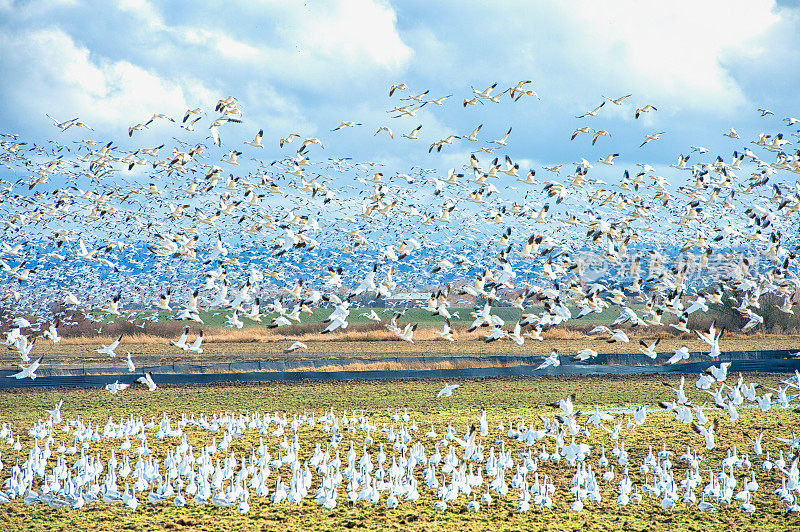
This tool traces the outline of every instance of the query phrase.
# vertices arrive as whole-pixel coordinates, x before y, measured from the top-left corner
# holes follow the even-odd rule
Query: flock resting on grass
[[[407,411],[360,411],[293,414],[230,413],[144,420],[135,416],[93,424],[78,416],[67,420],[61,416],[63,400],[26,431],[25,447],[13,424],[3,423],[0,436],[6,463],[0,457],[0,471],[5,470],[0,504],[22,499],[24,504],[79,509],[90,503],[119,504],[134,512],[140,504],[232,507],[244,515],[251,511],[251,496],[261,504],[301,504],[308,500],[329,511],[340,505],[432,505],[436,511],[478,511],[513,504],[520,513],[561,508],[577,513],[608,505],[640,505],[649,511],[691,509],[707,512],[728,508],[754,513],[758,506],[800,513],[800,435],[747,433],[748,449],[720,441],[715,432],[721,420],[711,420],[708,410],[687,400],[682,377],[674,399],[660,406],[671,413],[641,405],[629,411],[578,411],[574,394],[551,405],[558,413],[490,427],[486,409],[467,426],[428,427]],[[736,434],[737,406],[758,404],[751,427],[759,427],[759,417],[770,415],[771,401],[762,402],[741,376],[725,397],[722,387],[710,393],[717,407],[726,410]],[[703,437],[680,450],[666,437],[658,447],[651,442],[645,455],[642,440],[627,446],[644,424],[663,425],[672,413],[684,424],[669,431],[678,437],[688,425]],[[800,390],[800,375],[795,374],[778,393],[782,408],[790,407],[786,389]],[[445,385],[437,400],[446,402],[459,385]],[[256,446],[238,441],[247,436],[260,442]],[[159,452],[151,450],[150,441],[158,442]]]

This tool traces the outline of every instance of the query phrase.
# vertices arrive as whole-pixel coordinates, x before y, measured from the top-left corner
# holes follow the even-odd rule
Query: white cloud
[[[258,48],[246,44],[235,40],[225,35],[218,35],[215,40],[215,45],[220,54],[228,58],[242,60],[255,60],[260,56]]]
[[[140,20],[144,21],[150,29],[163,29],[165,26],[161,14],[151,3],[146,0],[118,0],[117,5],[120,10],[133,15]]]
[[[119,128],[146,119],[156,111],[177,116],[182,115],[188,105],[186,100],[200,97],[207,101],[209,93],[199,82],[188,80],[184,82],[163,79],[156,74],[126,61],[111,61],[91,54],[87,48],[79,46],[69,35],[58,28],[7,35],[0,38],[0,46],[5,49],[14,49],[18,51],[4,62],[3,69],[17,73],[0,90],[5,93],[5,99],[33,116],[48,113],[58,117],[77,116],[94,127],[115,126]]]
[[[245,111],[249,121],[269,131],[273,131],[280,135],[287,135],[292,132],[305,135],[312,135],[316,133],[317,123],[307,117],[300,103],[290,96],[279,93],[275,88],[264,82],[249,82],[243,89],[243,100],[250,102],[257,102],[257,106],[249,106]]]
[[[334,2],[311,2],[304,7],[289,3],[269,1],[245,6],[230,5],[225,20],[194,16],[182,17],[179,24],[170,25],[153,5],[146,0],[119,0],[117,8],[145,22],[148,35],[138,40],[147,48],[145,55],[164,61],[163,50],[168,48],[178,68],[195,69],[202,64],[212,75],[224,73],[227,78],[258,75],[287,84],[300,84],[313,91],[325,91],[335,86],[339,90],[351,90],[353,81],[376,74],[380,75],[404,68],[413,56],[413,50],[403,42],[398,31],[395,12],[390,6],[376,0],[342,0]],[[230,19],[243,19],[233,26]]]
[[[767,0],[659,4],[655,2],[583,0],[576,4],[541,2],[522,10],[518,1],[498,0],[490,4],[442,4],[434,10],[421,3],[397,4],[400,18],[387,0],[313,0],[299,4],[276,0],[230,2],[224,6],[200,0],[190,10],[148,0],[116,0],[117,11],[102,11],[100,2],[55,2],[61,9],[46,9],[36,0],[22,10],[0,0],[0,68],[15,75],[0,81],[0,94],[18,116],[78,116],[94,127],[113,126],[118,130],[148,118],[155,111],[181,116],[185,107],[212,106],[216,99],[230,95],[238,97],[248,125],[226,131],[226,143],[233,143],[263,127],[266,137],[295,132],[324,139],[327,155],[387,161],[406,171],[413,163],[445,169],[465,163],[464,150],[477,149],[514,127],[508,147],[497,152],[555,163],[578,160],[583,153],[590,161],[613,151],[631,157],[646,132],[669,130],[663,140],[637,152],[646,157],[690,143],[708,143],[714,140],[680,140],[677,129],[693,135],[729,123],[740,128],[743,108],[765,105],[780,113],[780,106],[765,98],[791,99],[797,55],[797,13],[789,17]],[[498,81],[498,91],[527,78],[542,97],[513,103],[506,94],[501,103],[463,108],[460,100],[471,95],[470,84],[482,88]],[[630,92],[634,94],[623,106],[606,105],[591,125],[614,132],[594,148],[583,138],[567,143],[579,114],[599,104],[601,95],[617,97]],[[442,107],[427,105],[416,118],[391,119],[385,112],[407,95],[429,89],[431,98],[455,93]],[[461,141],[428,155],[430,143],[451,133],[465,135],[484,122],[477,144]],[[364,127],[329,133],[342,119],[363,122]],[[653,103],[659,110],[633,120],[633,107]],[[410,88],[389,98],[386,91],[391,83],[407,82]],[[399,137],[423,123],[419,142]],[[373,133],[383,124],[395,131],[395,141]],[[25,129],[23,120],[8,125]]]
[[[231,93],[239,98],[250,122],[288,132],[297,129],[312,133],[339,119],[340,108],[333,109],[318,97],[323,94],[362,105],[352,88],[355,80],[382,75],[407,63],[414,53],[399,37],[394,9],[379,1],[365,0],[311,3],[312,17],[303,8],[277,1],[260,7],[230,5],[230,18],[223,20],[198,15],[206,8],[200,3],[193,12],[176,19],[171,9],[146,0],[117,0],[117,17],[110,16],[108,32],[86,30],[100,15],[88,5],[72,11],[70,18],[50,23],[45,15],[28,19],[17,14],[6,22],[9,30],[0,39],[0,49],[16,51],[0,60],[4,69],[17,75],[0,86],[8,101],[34,115],[78,116],[97,129],[108,125],[120,129],[147,119],[154,111],[181,117],[187,106],[210,105],[218,98]],[[105,46],[102,39],[124,30],[131,38]],[[242,22],[232,25],[229,19],[249,10]]]
[[[190,27],[180,27],[178,28],[168,28],[171,32],[179,37],[185,45],[204,47],[227,59],[231,59],[246,62],[250,62],[257,61],[262,54],[257,47],[245,43],[235,39],[218,31],[212,31],[200,28]]]
[[[677,108],[729,113],[745,104],[747,99],[741,88],[725,67],[725,63],[741,55],[758,55],[759,51],[748,46],[754,39],[769,32],[778,20],[772,0],[742,0],[718,2],[695,2],[684,0],[667,3],[640,2],[635,0],[611,1],[584,0],[577,5],[561,7],[560,15],[567,24],[560,30],[568,32],[569,39],[551,44],[548,48],[558,47],[555,54],[580,58],[577,68],[589,81],[588,86],[616,87]]]
[[[767,32],[778,19],[772,12],[773,2],[769,0],[748,0],[717,2],[681,2],[646,4],[629,0],[625,2],[585,2],[574,11],[609,72],[637,89],[644,90],[653,97],[680,101],[682,105],[707,109],[730,110],[745,103],[746,97],[735,81],[726,71],[723,64],[726,56],[748,52],[746,42]],[[613,9],[613,18],[607,15]]]
[[[25,18],[37,16],[46,11],[51,11],[61,7],[73,7],[79,4],[79,0],[30,0],[25,2],[21,2],[13,0],[0,0],[0,12],[7,12],[18,18]]]
[[[619,92],[605,95],[617,97],[629,92],[663,106],[664,113],[680,109],[730,114],[748,102],[746,95],[728,67],[738,61],[759,61],[771,52],[758,41],[774,30],[781,18],[775,9],[775,0],[724,0],[700,2],[681,0],[667,3],[636,0],[581,0],[571,3],[540,3],[523,10],[518,3],[499,0],[488,6],[474,6],[467,12],[442,12],[438,18],[418,19],[402,32],[422,60],[410,68],[433,79],[455,79],[465,82],[489,82],[514,83],[519,79],[533,79],[535,87],[550,105],[573,108],[593,103],[600,92]]]
[[[283,30],[294,38],[298,37],[301,45],[324,58],[343,60],[351,64],[355,64],[366,59],[372,64],[388,69],[401,68],[412,57],[413,52],[402,40],[398,34],[396,26],[396,16],[392,8],[371,0],[343,0],[336,2],[320,2],[313,7],[314,16],[297,18],[294,24]]]

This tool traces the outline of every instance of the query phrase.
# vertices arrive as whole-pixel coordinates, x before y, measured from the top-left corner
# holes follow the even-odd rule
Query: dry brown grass
[[[117,350],[119,357],[114,359],[95,353],[101,342],[109,343],[115,338],[103,337],[98,342],[85,340],[81,343],[63,341],[58,344],[42,341],[35,345],[32,356],[45,356],[43,363],[46,367],[73,367],[116,364],[124,368],[125,353],[130,351],[137,366],[179,363],[184,364],[214,364],[219,363],[314,359],[330,359],[333,366],[342,358],[362,358],[385,362],[395,356],[433,356],[454,357],[463,356],[486,357],[494,355],[519,356],[546,356],[554,348],[562,355],[573,355],[583,348],[590,348],[600,353],[613,354],[639,353],[638,338],[653,340],[657,333],[647,337],[633,337],[630,343],[608,343],[602,338],[569,332],[558,339],[554,333],[546,335],[542,342],[527,339],[523,347],[509,341],[487,344],[479,338],[466,339],[457,335],[457,341],[453,343],[439,339],[416,338],[413,344],[396,339],[392,341],[376,340],[360,340],[358,335],[339,333],[339,341],[332,341],[325,337],[321,340],[294,337],[276,338],[265,331],[264,336],[252,341],[226,341],[227,336],[221,335],[203,344],[204,353],[199,356],[185,352],[169,344],[168,340],[145,336],[123,337],[122,344]],[[749,335],[725,335],[721,342],[722,351],[748,351],[782,349],[799,349],[800,335],[753,334]],[[707,353],[709,348],[696,337],[676,337],[671,335],[663,337],[657,351],[669,353],[685,344],[693,352]],[[15,350],[0,348],[0,365],[7,369],[16,368],[21,359]],[[301,339],[309,348],[288,354],[283,351],[297,339]],[[382,338],[374,332],[367,337]]]
[[[96,335],[89,338],[80,336],[63,337],[59,344],[64,345],[88,345],[86,344],[98,345],[98,349],[101,344],[108,345],[117,339],[119,335],[114,336],[106,334],[102,335]],[[136,334],[129,336],[123,335],[120,345],[140,344],[151,345],[160,344],[164,344],[167,340],[163,337],[151,334]]]
[[[320,343],[379,342],[406,343],[381,324],[360,324],[328,334],[321,334],[322,327],[318,324],[301,324],[274,329],[262,327],[249,327],[241,329],[195,325],[191,325],[190,340],[200,329],[204,330],[204,343],[279,343],[287,340]],[[115,327],[111,324],[104,325],[103,335],[97,335],[93,332],[84,334],[85,330],[65,330],[61,344],[72,346],[91,344],[109,344],[122,334],[122,345],[136,344],[147,345],[168,344],[170,340],[177,340],[183,329],[184,324],[166,323],[163,327],[145,334],[138,329]],[[675,341],[685,343],[692,349],[694,344],[698,344],[698,349],[702,347],[694,334],[680,333],[671,328],[641,329],[622,327],[631,339],[632,352],[638,352],[635,346],[640,338],[662,338],[662,344]],[[543,332],[542,337],[548,340],[597,341],[602,335],[588,335],[591,327],[557,326]],[[760,332],[746,334],[726,331],[723,340],[737,340],[760,343],[770,338],[786,338],[799,336],[795,334],[766,333]],[[453,332],[458,342],[469,342],[482,341],[490,329],[484,327],[468,333],[466,325],[454,325]],[[441,341],[434,327],[422,325],[414,333],[414,343]]]
[[[565,328],[554,327],[549,329],[541,334],[542,338],[552,339],[571,340],[591,338],[590,336],[581,330]]]
[[[523,360],[517,360],[495,361],[475,359],[459,359],[451,361],[440,361],[431,363],[415,362],[382,361],[358,362],[346,364],[338,364],[332,363],[319,366],[309,365],[292,367],[290,371],[309,371],[328,372],[351,371],[388,371],[411,370],[440,370],[497,367],[511,367],[525,364]]]
[[[259,342],[267,343],[272,342],[281,342],[288,338],[305,342],[405,342],[396,335],[387,329],[378,329],[367,326],[357,326],[323,335],[319,331],[291,334],[291,330],[273,329],[212,330],[205,334],[205,342],[240,342],[244,343]],[[554,327],[542,333],[543,338],[551,339],[572,340],[592,338],[582,330]],[[482,341],[490,329],[480,328],[468,333],[466,327],[453,327],[453,333],[458,342],[469,341]],[[416,330],[413,337],[414,343],[434,341],[443,341],[434,328],[421,328]]]

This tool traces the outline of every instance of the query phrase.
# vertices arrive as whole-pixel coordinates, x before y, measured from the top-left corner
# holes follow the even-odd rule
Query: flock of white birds
[[[380,162],[324,157],[324,140],[293,132],[266,144],[263,128],[246,142],[231,142],[233,128],[248,127],[236,98],[219,99],[214,109],[188,109],[182,118],[158,114],[130,127],[122,140],[68,137],[91,135],[91,128],[78,118],[54,121],[56,139],[37,144],[3,132],[0,200],[2,311],[5,344],[22,358],[15,379],[34,378],[46,360],[30,358],[36,342],[60,342],[59,332],[87,319],[102,324],[125,319],[143,329],[164,316],[188,323],[181,336],[163,348],[202,354],[204,310],[225,314],[228,326],[239,328],[247,321],[278,329],[299,323],[318,306],[332,308],[321,333],[346,330],[352,309],[393,298],[398,292],[431,289],[424,309],[442,318],[441,341],[458,341],[450,320],[453,303],[476,303],[469,331],[484,329],[486,342],[510,340],[520,345],[577,316],[619,308],[619,319],[593,330],[611,341],[630,342],[622,326],[695,335],[708,344],[711,359],[719,357],[721,328],[690,328],[692,317],[724,307],[736,310],[744,332],[763,326],[765,296],[776,296],[778,311],[791,316],[798,286],[796,222],[800,216],[800,183],[786,177],[800,172],[800,150],[790,151],[796,118],[779,122],[769,110],[760,109],[767,131],[744,139],[735,129],[723,133],[731,150],[718,156],[701,146],[688,146],[673,165],[637,162],[665,132],[644,132],[641,141],[591,160],[551,162],[535,169],[529,159],[512,158],[513,128],[503,125],[487,143],[490,127],[424,140],[425,128],[411,121],[421,109],[447,105],[448,96],[432,97],[399,84],[388,91],[395,104],[374,134],[399,142],[423,142],[431,159],[463,149],[463,166],[444,171],[416,166],[391,173]],[[537,475],[538,463],[561,462],[574,471],[570,491],[575,512],[600,499],[603,483],[618,482],[618,505],[656,496],[665,509],[684,502],[705,510],[737,500],[744,511],[753,511],[752,494],[758,490],[749,455],[732,450],[721,463],[707,464],[696,450],[682,455],[686,478],[676,478],[671,450],[649,453],[643,464],[629,463],[621,436],[623,421],[598,410],[582,425],[569,398],[558,404],[563,414],[536,427],[522,425],[490,431],[483,413],[479,429],[425,434],[437,447],[430,457],[407,414],[393,420],[400,425],[379,431],[366,414],[282,417],[256,414],[145,423],[133,418],[92,428],[79,418],[63,423],[59,407],[28,432],[35,442],[27,459],[11,468],[0,498],[75,507],[100,499],[135,509],[145,491],[150,502],[234,504],[246,514],[250,493],[296,504],[311,495],[324,508],[335,508],[340,493],[350,502],[384,500],[389,507],[418,499],[423,485],[435,492],[435,508],[444,510],[464,496],[471,511],[514,492],[521,512],[552,504],[553,479]],[[763,410],[792,407],[799,384],[797,375],[772,392],[757,396],[754,383],[727,384],[728,362],[709,368],[696,382],[735,423],[742,404]],[[628,109],[630,95],[606,99],[582,116],[569,142],[612,143],[612,132],[593,126],[611,106],[627,110],[635,125],[658,111],[645,101]],[[789,510],[798,511],[797,436],[759,466],[784,479],[775,495]],[[529,80],[510,87],[474,88],[460,106],[541,104]],[[715,449],[715,423],[685,397],[682,378],[673,401],[660,405],[702,435],[707,450]],[[217,455],[248,429],[283,439],[272,457],[265,442],[247,456]],[[613,422],[611,458],[590,453],[588,423]],[[329,433],[330,442],[307,460],[299,460],[301,426]],[[189,426],[223,436],[221,442],[193,450],[182,433]],[[181,442],[159,463],[148,449],[148,432]],[[122,460],[88,455],[91,444],[105,440],[121,440]],[[400,338],[413,343],[416,326],[397,312],[385,326]],[[339,442],[358,431],[366,433],[362,454],[352,448],[340,459]],[[133,146],[134,140],[152,129],[171,137],[156,146]],[[507,304],[523,311],[517,323],[506,323],[495,310]],[[504,448],[506,439],[525,442],[529,449],[516,457]],[[343,120],[328,135],[344,135],[363,123]],[[75,444],[53,450],[59,430],[73,435]],[[685,345],[663,361],[671,365],[690,358]],[[115,359],[122,336],[96,351]],[[657,359],[657,340],[640,342],[642,354]],[[22,444],[4,424],[2,437],[19,453]],[[647,408],[639,408],[626,428],[644,424]],[[158,386],[150,373],[136,379],[152,391]],[[575,360],[593,359],[598,352],[581,348]],[[113,394],[131,385],[118,381],[105,386]],[[644,473],[644,481],[633,482],[629,466]],[[383,321],[373,307],[363,314],[375,322]],[[540,367],[559,365],[555,352]],[[260,156],[270,149],[282,151],[275,159]],[[382,446],[372,462],[373,436]],[[458,385],[450,385],[439,394],[450,397]],[[752,450],[761,460],[761,435]],[[126,362],[131,374],[137,369],[129,353]],[[391,465],[382,444],[392,447]],[[306,348],[297,341],[286,352]]]
[[[795,221],[800,215],[800,183],[787,183],[786,175],[800,173],[800,151],[787,151],[792,135],[780,132],[760,133],[747,142],[734,130],[727,132],[733,155],[710,156],[706,147],[690,146],[670,167],[642,162],[621,171],[614,168],[620,152],[601,157],[595,165],[583,157],[568,174],[565,163],[527,169],[510,156],[511,127],[499,139],[481,143],[482,123],[468,135],[451,135],[430,144],[429,153],[458,142],[475,145],[463,167],[441,172],[416,166],[390,176],[378,162],[353,163],[348,157],[312,160],[325,149],[321,139],[290,133],[274,144],[283,151],[299,144],[297,152],[271,160],[258,157],[266,148],[263,129],[251,141],[229,145],[230,128],[247,127],[236,98],[220,99],[212,113],[201,108],[188,109],[182,118],[157,114],[128,129],[127,145],[149,128],[177,135],[155,147],[117,148],[115,141],[83,139],[62,143],[72,132],[91,133],[81,120],[54,121],[58,140],[30,144],[9,133],[0,144],[3,175],[0,210],[4,236],[0,253],[3,280],[2,309],[7,342],[27,363],[36,340],[59,342],[59,330],[86,319],[101,323],[125,318],[145,331],[159,310],[194,327],[203,325],[202,308],[226,313],[228,326],[240,328],[247,322],[277,328],[297,324],[316,306],[333,307],[322,333],[347,329],[351,308],[425,288],[432,294],[423,308],[442,318],[441,339],[456,341],[448,310],[453,303],[477,303],[469,331],[485,327],[487,341],[539,339],[546,328],[614,306],[621,312],[609,329],[600,329],[610,341],[629,341],[621,325],[652,328],[652,337],[674,317],[669,329],[694,335],[688,325],[691,315],[726,305],[740,314],[741,330],[748,331],[763,325],[762,296],[771,295],[782,301],[778,311],[792,316],[797,286]],[[507,92],[506,105],[523,105],[522,96],[538,96],[525,80],[513,87],[474,89],[464,104],[498,105]],[[427,97],[427,90],[388,111],[400,126],[425,105],[444,106],[446,98]],[[533,302],[545,309],[523,314],[518,323],[507,323],[493,310],[500,304],[527,310]],[[601,120],[608,106],[626,106],[631,96],[608,98],[578,119]],[[188,342],[189,328],[174,345],[189,353],[202,353],[202,329]],[[413,342],[415,324],[399,324],[397,314],[386,326],[405,341]],[[720,330],[696,330],[716,356]],[[609,132],[587,125],[576,128],[571,139],[594,132],[592,145]],[[661,133],[652,133],[632,149],[638,158]],[[787,128],[767,110],[759,109],[767,127]],[[363,124],[348,120],[329,133],[339,136]],[[656,113],[653,105],[641,104],[631,114]],[[402,83],[391,88],[390,99],[409,91]],[[421,140],[419,125],[402,142]],[[115,357],[118,341],[98,352]],[[375,134],[395,135],[389,126],[381,124]],[[374,310],[364,315],[378,323],[383,320]],[[20,371],[23,377],[34,377],[36,367]],[[656,357],[649,344],[641,352]]]
[[[250,496],[257,496],[260,504],[300,504],[309,500],[329,511],[340,505],[381,504],[389,508],[425,503],[440,511],[470,511],[515,503],[519,513],[552,508],[556,499],[576,513],[613,502],[619,506],[642,505],[646,508],[714,510],[734,507],[751,514],[757,510],[756,499],[765,509],[780,505],[788,512],[800,512],[799,436],[784,434],[778,436],[746,435],[753,450],[722,444],[728,451],[719,453],[714,421],[709,421],[703,408],[687,401],[682,378],[673,401],[661,405],[687,424],[704,437],[682,450],[669,445],[666,438],[654,451],[652,442],[646,453],[625,446],[643,424],[665,424],[664,413],[639,406],[630,411],[577,411],[572,395],[551,405],[560,411],[555,417],[543,416],[527,425],[523,419],[490,428],[485,409],[469,427],[458,428],[449,423],[437,432],[432,423],[425,433],[408,409],[388,411],[313,414],[259,413],[182,415],[180,419],[131,417],[93,425],[79,416],[68,420],[61,417],[62,400],[27,431],[26,448],[10,422],[2,424],[0,445],[17,460],[13,466],[0,464],[5,477],[0,504],[22,499],[26,505],[46,504],[53,508],[81,508],[88,503],[120,504],[135,512],[140,503],[232,507],[244,514],[250,512]],[[770,411],[771,401],[761,402],[741,377],[723,398],[724,385],[711,395],[728,409],[735,426],[736,406],[757,401],[763,412]],[[800,390],[800,374],[783,382],[786,386]],[[446,385],[439,396],[449,396],[459,385]],[[159,452],[151,451],[150,441],[158,442]],[[784,389],[780,396],[785,408],[788,403]],[[244,444],[243,439],[258,440],[258,445]],[[598,449],[600,439],[612,445]]]

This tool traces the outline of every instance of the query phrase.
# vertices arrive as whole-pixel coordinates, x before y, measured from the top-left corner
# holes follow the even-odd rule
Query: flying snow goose
[[[154,391],[157,387],[152,377],[151,372],[146,372],[144,376],[138,377],[135,381],[147,386],[149,391]]]
[[[19,380],[19,379],[30,378],[31,380],[35,380],[37,376],[36,373],[41,363],[42,357],[40,357],[32,363],[26,367],[20,366],[21,371],[9,376]]]
[[[113,358],[117,356],[115,349],[119,346],[121,341],[122,335],[121,335],[109,345],[104,345],[99,349],[94,351],[100,354],[107,354]]]
[[[455,384],[449,385],[445,383],[444,387],[437,393],[437,398],[442,397],[450,397],[455,389],[459,388],[461,384]]]

